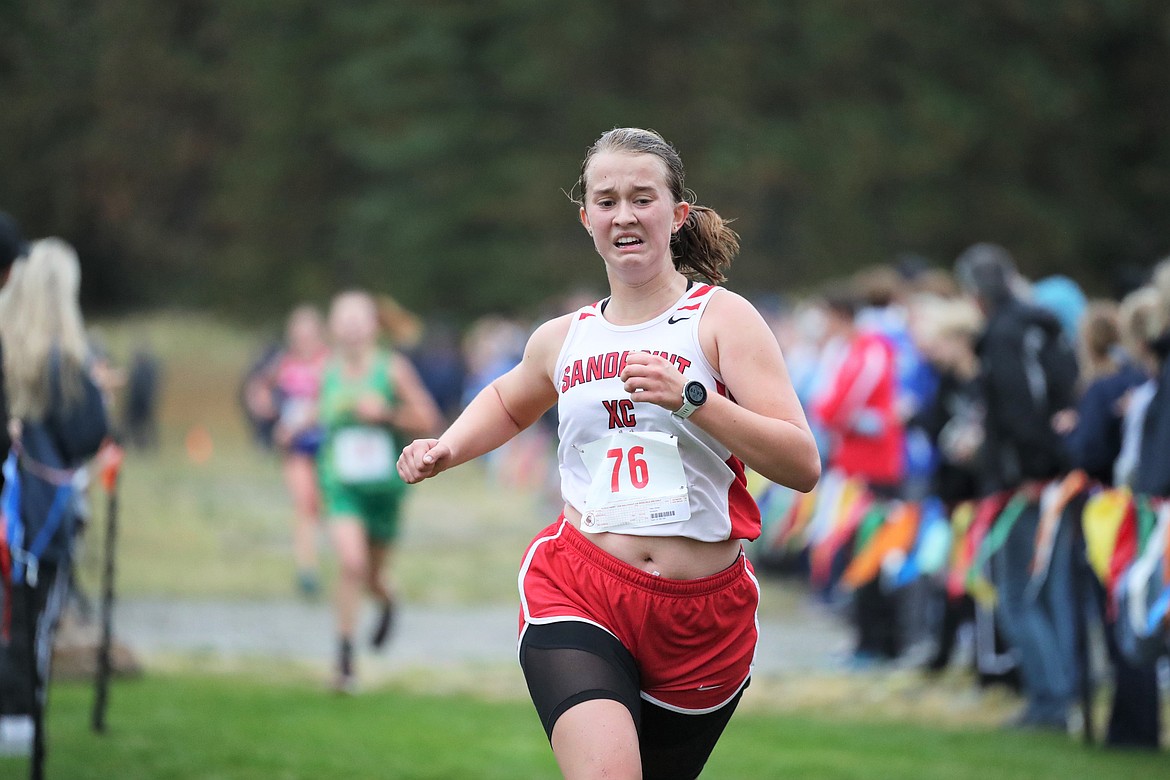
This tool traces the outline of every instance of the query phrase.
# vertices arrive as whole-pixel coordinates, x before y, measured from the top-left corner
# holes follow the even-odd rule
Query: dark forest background
[[[741,291],[796,291],[864,266],[914,252],[941,266],[974,239],[1002,241],[1032,275],[1063,271],[1100,293],[1123,266],[1147,266],[1170,250],[1170,4],[1160,0],[887,0],[565,2],[450,0],[419,2],[280,0],[0,0],[0,207],[16,215],[30,236],[62,235],[82,252],[88,306],[111,312],[165,305],[205,307],[239,318],[263,317],[354,283],[391,293],[410,307],[469,317],[490,310],[521,311],[581,283],[601,284],[602,271],[566,197],[586,147],[604,130],[621,124],[656,128],[681,150],[699,200],[736,219],[744,247],[731,281]]]

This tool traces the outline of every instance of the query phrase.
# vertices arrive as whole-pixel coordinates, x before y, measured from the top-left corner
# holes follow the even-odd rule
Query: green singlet
[[[398,535],[401,503],[405,487],[396,470],[398,452],[393,432],[389,427],[364,423],[357,418],[355,408],[359,398],[373,394],[381,397],[392,407],[396,399],[390,372],[390,354],[379,351],[374,357],[366,374],[360,377],[347,377],[339,360],[331,361],[323,374],[319,403],[319,419],[324,432],[324,442],[318,454],[318,470],[326,516],[331,521],[346,517],[360,519],[371,541],[381,543],[392,542]]]

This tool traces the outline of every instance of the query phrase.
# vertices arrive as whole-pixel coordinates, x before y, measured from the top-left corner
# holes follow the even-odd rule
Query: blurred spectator
[[[983,493],[1024,490],[1033,498],[1015,520],[993,562],[993,576],[998,592],[996,611],[1006,636],[1017,651],[1028,704],[1016,722],[1020,727],[1066,729],[1069,710],[1078,682],[1075,648],[1076,629],[1071,576],[1071,539],[1067,526],[1058,531],[1050,569],[1039,596],[1027,593],[1035,538],[1039,520],[1038,498],[1044,483],[1062,474],[1068,466],[1065,450],[1051,420],[1072,405],[1076,374],[1076,360],[1055,316],[1018,299],[1015,291],[1020,281],[1010,254],[1001,245],[977,244],[964,251],[956,260],[956,275],[962,287],[976,298],[988,321],[978,347],[986,417],[982,475]]]
[[[1090,305],[1081,329],[1082,379],[1084,390],[1078,403],[1075,426],[1067,437],[1073,465],[1086,471],[1092,478],[1107,486],[1113,483],[1114,465],[1122,448],[1122,418],[1127,398],[1140,427],[1145,408],[1153,394],[1152,382],[1143,394],[1144,401],[1132,401],[1140,386],[1148,382],[1155,359],[1146,346],[1150,333],[1159,334],[1167,322],[1165,303],[1151,287],[1133,294],[1122,303],[1120,316],[1116,305],[1101,300]],[[1114,691],[1106,741],[1108,745],[1158,748],[1160,735],[1160,708],[1156,668],[1151,664],[1135,663],[1125,657],[1116,639],[1114,614],[1107,604],[1105,590],[1087,568],[1087,563],[1081,563],[1084,581],[1093,582],[1113,674]],[[1123,336],[1135,354],[1133,358],[1119,347]]]
[[[935,444],[940,455],[931,482],[931,492],[949,506],[978,497],[980,484],[980,453],[983,443],[985,414],[980,382],[980,365],[975,345],[983,326],[983,317],[974,304],[966,300],[946,301],[931,299],[921,303],[917,309],[915,336],[924,355],[938,371],[939,384],[937,393],[915,419]]]
[[[1139,455],[1133,485],[1135,491],[1155,496],[1170,496],[1170,459],[1166,455],[1170,450],[1170,359],[1170,332],[1163,321],[1161,332],[1149,334],[1148,344],[1156,360],[1155,389],[1147,410],[1143,427]],[[1170,308],[1170,258],[1160,262],[1154,271],[1152,278],[1163,314]]]
[[[0,336],[4,345],[4,368],[14,446],[4,465],[6,481],[2,499],[7,520],[12,566],[9,612],[9,641],[0,645],[0,717],[31,719],[33,733],[39,732],[39,716],[49,678],[52,639],[69,590],[69,569],[77,519],[73,497],[75,471],[97,451],[108,430],[103,395],[88,372],[89,351],[78,301],[80,269],[74,249],[57,238],[34,242],[26,259],[17,262],[0,297]]]
[[[1122,396],[1119,402],[1122,415],[1120,448],[1113,469],[1113,484],[1133,487],[1142,446],[1143,432],[1147,410],[1156,388],[1155,378],[1159,372],[1159,358],[1151,345],[1170,323],[1170,317],[1157,290],[1152,287],[1142,287],[1125,297],[1119,308],[1119,335],[1129,360],[1143,373],[1145,380]]]
[[[982,365],[982,382],[988,411],[984,493],[1017,488],[1027,481],[1046,480],[1062,474],[1068,465],[1060,437],[1050,422],[1056,413],[1072,407],[1077,374],[1075,358],[1070,343],[1064,338],[1059,321],[1051,313],[1017,299],[1018,276],[1010,254],[1004,248],[990,244],[976,244],[964,252],[957,261],[956,274],[965,290],[973,295],[988,319],[978,350]]]
[[[890,344],[876,333],[860,329],[855,319],[859,306],[857,298],[848,293],[834,293],[826,297],[825,337],[832,343],[826,349],[840,349],[842,356],[835,374],[828,380],[813,404],[813,414],[831,435],[829,466],[847,476],[860,476],[872,487],[891,495],[897,494],[904,471],[902,446],[903,442],[902,424],[897,408],[895,363],[894,352]]]
[[[1117,304],[1107,301],[1095,301],[1087,307],[1078,338],[1081,392],[1074,412],[1060,425],[1064,430],[1072,468],[1081,468],[1092,478],[1105,485],[1113,484],[1114,466],[1121,449],[1122,431],[1122,398],[1147,380],[1147,374],[1126,356],[1120,345]]]
[[[158,404],[161,393],[162,371],[159,359],[149,345],[142,343],[135,349],[126,373],[126,391],[122,409],[123,431],[128,446],[145,450],[155,450],[159,444],[158,419]]]
[[[910,333],[911,312],[906,294],[912,287],[914,279],[925,270],[925,259],[905,254],[899,260],[898,267],[876,266],[858,273],[854,282],[863,306],[857,317],[858,327],[880,335],[893,349],[896,390],[896,411],[903,429],[902,444],[903,473],[898,497],[905,500],[920,500],[927,494],[936,457],[931,438],[915,422],[916,415],[934,397],[938,383],[937,373],[921,353]],[[898,589],[896,596],[899,626],[900,643],[910,647],[927,635],[929,595],[923,583],[916,581]]]
[[[1153,390],[1142,422],[1137,461],[1133,474],[1133,489],[1135,493],[1162,498],[1170,496],[1170,460],[1166,455],[1170,448],[1170,329],[1167,324],[1170,313],[1170,257],[1158,263],[1151,277],[1156,297],[1150,300],[1151,311],[1142,334],[1146,339],[1153,376]],[[1145,636],[1136,635],[1131,620],[1120,619],[1116,620],[1116,637],[1128,663],[1138,669],[1149,670],[1159,657],[1166,655],[1169,634],[1164,623],[1161,631],[1154,631]],[[1150,716],[1139,727],[1131,728],[1131,734],[1147,746],[1156,746],[1158,729]],[[1119,587],[1116,592],[1119,614],[1127,614],[1129,599],[1142,597],[1129,593],[1125,587]],[[1158,709],[1156,688],[1153,692],[1155,700],[1146,702],[1145,709],[1147,713]],[[1164,587],[1164,574],[1155,578],[1156,587]],[[1153,564],[1154,568],[1164,570],[1164,560]],[[1162,548],[1160,540],[1154,549]],[[1148,546],[1150,539],[1142,541]]]
[[[961,502],[974,499],[979,495],[980,457],[985,413],[979,380],[980,366],[975,350],[977,338],[983,327],[983,317],[972,301],[961,299],[950,301],[932,298],[920,298],[914,309],[914,336],[921,351],[938,371],[939,383],[936,395],[920,412],[915,421],[932,441],[938,454],[930,490],[950,511]],[[934,653],[927,663],[928,670],[941,671],[949,665],[960,627],[976,618],[975,603],[967,593],[953,597],[941,583],[934,590],[935,603],[939,605]]]
[[[912,421],[924,404],[929,403],[937,389],[938,377],[928,361],[924,359],[910,334],[909,313],[903,294],[909,287],[913,276],[920,272],[921,258],[903,257],[898,271],[880,265],[858,274],[856,284],[863,307],[856,318],[859,328],[877,333],[893,347],[896,387],[896,410],[904,429],[903,444],[903,484],[900,493],[902,498],[917,499],[925,494],[934,465],[934,451],[928,437]]]
[[[894,351],[888,341],[875,333],[861,330],[855,320],[859,301],[849,292],[837,292],[826,297],[826,335],[830,342],[837,342],[843,355],[838,368],[813,404],[813,416],[830,436],[828,462],[831,469],[839,474],[864,480],[872,492],[889,499],[899,494],[904,473],[903,456],[903,424],[897,409],[897,389]],[[853,662],[861,666],[877,660],[892,660],[902,653],[902,636],[896,597],[886,590],[879,575],[853,592],[853,607],[857,639]]]

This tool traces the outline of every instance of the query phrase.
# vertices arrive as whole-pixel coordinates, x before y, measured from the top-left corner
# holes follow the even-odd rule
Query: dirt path
[[[207,655],[229,659],[267,658],[328,663],[335,649],[328,604],[309,604],[292,601],[202,601],[135,599],[120,603],[116,615],[116,635],[148,661],[153,656],[172,653]],[[445,668],[462,664],[487,665],[515,664],[517,609],[514,605],[467,607],[407,605],[401,608],[393,637],[382,653],[366,652],[362,663],[388,671],[416,667]],[[828,616],[809,607],[793,619],[762,619],[756,671],[765,674],[827,669],[848,642],[846,630]]]

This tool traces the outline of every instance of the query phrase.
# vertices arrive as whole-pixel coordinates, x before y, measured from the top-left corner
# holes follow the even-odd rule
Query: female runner
[[[758,586],[740,543],[760,534],[760,513],[745,488],[744,464],[779,484],[807,492],[821,471],[816,446],[791,384],[776,339],[761,316],[744,298],[716,286],[738,248],[738,237],[713,210],[687,202],[678,152],[655,132],[626,128],[605,132],[586,153],[578,183],[580,219],[606,266],[610,297],[541,325],[531,337],[520,365],[487,386],[439,439],[418,439],[404,449],[397,466],[405,482],[417,482],[491,451],[536,421],[552,404],[558,404],[563,514],[530,544],[520,569],[520,662],[561,771],[566,777],[693,778],[699,774],[748,683],[757,639]]]
[[[290,314],[286,327],[286,348],[269,374],[274,396],[280,399],[279,415],[274,431],[274,441],[282,449],[284,477],[294,506],[293,537],[298,589],[303,596],[313,599],[319,592],[317,541],[320,511],[320,500],[316,471],[316,457],[322,437],[316,411],[321,379],[329,354],[323,318],[318,310],[310,305],[301,305]]]
[[[405,491],[394,464],[396,434],[421,435],[439,429],[440,413],[407,358],[381,348],[375,299],[363,291],[347,291],[335,297],[328,319],[336,350],[322,377],[318,417],[323,430],[323,441],[318,457],[318,471],[329,532],[338,557],[340,575],[335,598],[339,639],[335,691],[351,693],[355,682],[354,639],[363,588],[377,600],[378,617],[370,639],[372,646],[380,649],[390,634],[395,608],[392,584],[387,579],[390,559],[400,528],[401,506]]]

